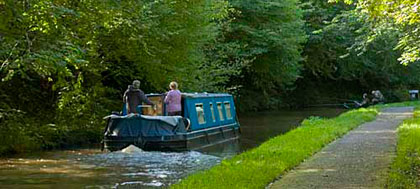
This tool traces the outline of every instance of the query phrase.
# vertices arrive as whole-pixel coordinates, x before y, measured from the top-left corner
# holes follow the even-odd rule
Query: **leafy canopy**
[[[370,15],[371,19],[395,23],[403,32],[399,39],[399,43],[396,47],[403,50],[403,52],[399,60],[401,63],[406,64],[410,62],[415,62],[420,60],[420,35],[418,35],[420,26],[420,1],[416,0],[357,0],[359,1],[351,0],[342,0],[345,2],[350,4],[353,3],[357,4],[357,6]],[[333,1],[341,1],[339,0],[330,0]]]

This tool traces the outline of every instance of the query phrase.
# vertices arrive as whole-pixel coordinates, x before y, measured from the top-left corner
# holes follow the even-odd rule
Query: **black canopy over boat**
[[[105,131],[103,143],[103,147],[108,150],[113,151],[122,149],[132,144],[144,150],[163,151],[175,151],[196,150],[218,144],[238,139],[240,134],[239,123],[237,119],[233,98],[230,94],[189,93],[182,93],[182,116],[167,116],[166,107],[163,102],[164,94],[151,94],[147,95],[150,100],[154,102],[157,106],[156,111],[150,107],[144,106],[141,114],[132,114],[126,115],[124,109],[122,115],[115,114],[104,117],[108,120]]]

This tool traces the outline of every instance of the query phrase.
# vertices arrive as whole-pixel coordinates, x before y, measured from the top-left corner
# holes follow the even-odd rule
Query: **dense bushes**
[[[0,133],[17,125],[13,132],[26,136],[25,141],[42,141],[40,146],[44,148],[58,147],[67,144],[79,144],[89,140],[98,143],[103,124],[101,118],[112,110],[120,109],[121,94],[133,79],[141,79],[144,92],[165,92],[169,81],[175,80],[179,82],[182,91],[230,92],[235,95],[240,111],[274,109],[284,106],[306,105],[322,97],[354,97],[370,90],[379,89],[390,99],[399,100],[406,89],[419,88],[420,65],[416,63],[404,65],[398,63],[398,57],[415,57],[416,48],[410,50],[404,41],[411,40],[415,35],[404,36],[410,31],[408,25],[382,20],[379,24],[372,22],[366,14],[355,5],[331,4],[317,0],[271,0],[267,1],[249,0],[192,0],[188,1],[154,0],[119,1],[109,0],[100,1],[42,0],[27,1],[3,0],[0,4],[0,98],[0,109],[7,114],[7,124],[0,124]],[[13,110],[25,113],[18,119],[11,119]]]
[[[7,129],[24,137],[26,142],[16,142],[21,143],[34,143],[44,148],[48,148],[99,141],[104,122],[100,119],[112,110],[120,108],[121,93],[133,79],[143,80],[142,88],[147,92],[163,92],[170,80],[176,80],[180,82],[184,90],[205,90],[202,86],[209,78],[216,77],[211,87],[215,88],[226,81],[229,75],[235,72],[229,65],[218,64],[215,60],[211,66],[206,65],[208,57],[205,48],[214,41],[221,31],[219,23],[228,15],[227,1],[216,1],[203,0],[183,1],[171,1],[167,0],[151,1],[127,1],[121,2],[109,0],[99,2],[95,1],[44,0],[30,1],[5,0],[0,2],[0,75],[2,80],[0,90],[2,99],[0,108],[6,112],[14,110],[25,113],[18,118],[12,118],[18,114],[5,113],[5,117],[0,127],[1,136],[8,135]],[[11,144],[16,141],[11,140],[3,142],[10,145],[9,151],[20,151]],[[221,80],[217,76],[218,71],[225,75]]]
[[[243,57],[248,60],[246,68],[241,69],[242,73],[240,78],[235,77],[234,83],[242,88],[238,94],[241,95],[240,108],[247,110],[257,110],[278,108],[281,102],[279,94],[285,92],[288,86],[292,85],[300,75],[302,57],[300,55],[303,43],[307,40],[303,29],[304,23],[302,19],[302,11],[298,5],[298,1],[294,0],[271,0],[267,1],[247,0],[231,0],[230,3],[234,9],[240,12],[231,23],[229,30],[224,32],[227,37],[226,41],[240,45],[240,53],[236,55]]]
[[[326,100],[332,102],[336,99],[349,99],[360,100],[363,93],[367,93],[373,90],[381,90],[388,101],[404,100],[408,93],[408,89],[420,89],[420,77],[417,76],[420,71],[420,66],[418,62],[406,65],[401,63],[399,59],[405,51],[398,48],[400,37],[405,34],[399,27],[391,22],[371,20],[368,14],[355,5],[346,6],[340,3],[336,4],[329,4],[317,1],[307,1],[303,6],[307,23],[306,29],[310,38],[305,47],[303,54],[306,58],[304,65],[303,77],[299,78],[296,84],[297,88],[289,96],[296,102],[317,104]]]
[[[0,122],[2,131],[0,133],[0,141],[2,145],[0,147],[0,154],[13,153],[23,152],[29,149],[38,149],[40,146],[35,139],[29,136],[33,133],[30,132],[31,123],[29,119],[25,119],[25,114],[18,110],[8,110],[0,109]]]

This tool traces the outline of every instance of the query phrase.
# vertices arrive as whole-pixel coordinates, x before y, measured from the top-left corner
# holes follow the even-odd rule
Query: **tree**
[[[7,124],[0,124],[4,131],[17,125],[22,129],[12,131],[31,139],[26,141],[37,140],[44,147],[52,147],[62,144],[68,145],[90,139],[98,141],[103,124],[102,117],[112,111],[121,107],[121,93],[133,79],[141,79],[143,83],[142,87],[147,92],[164,92],[170,80],[177,80],[185,90],[205,90],[203,85],[209,80],[208,88],[227,82],[228,77],[220,77],[216,74],[211,77],[208,73],[221,73],[227,75],[236,71],[215,60],[211,62],[206,49],[214,43],[220,32],[220,24],[227,14],[227,2],[223,0],[198,0],[184,1],[156,0],[119,1],[109,0],[101,1],[41,0],[29,1],[1,0],[0,5],[0,74],[1,78],[0,89],[2,100],[0,104],[0,115],[8,115]],[[9,112],[23,112],[27,121],[10,118],[18,114]],[[9,134],[0,132],[0,137]],[[29,121],[33,124],[21,124]]]
[[[234,82],[242,86],[240,93],[243,109],[260,109],[275,108],[279,106],[280,94],[299,77],[301,67],[300,63],[302,60],[301,54],[302,44],[306,41],[306,36],[303,30],[302,12],[298,6],[298,1],[292,0],[271,0],[267,1],[245,0],[231,0],[230,2],[233,8],[238,11],[229,27],[225,32],[226,42],[237,45],[240,49],[238,53],[232,60],[242,59],[247,60],[247,64],[242,71],[242,77],[233,77]]]
[[[399,39],[399,43],[395,46],[403,51],[399,60],[401,63],[406,64],[410,62],[415,62],[420,60],[420,37],[418,34],[418,30],[420,27],[420,2],[417,0],[360,0],[356,1],[350,0],[343,0],[347,3],[356,3],[358,7],[368,14],[372,20],[374,20],[379,23],[386,22],[391,22],[398,26],[402,32],[402,34]]]
[[[297,81],[297,90],[292,93],[289,97],[297,102],[310,103],[325,102],[330,103],[334,101],[338,98],[342,99],[351,98],[358,99],[365,92],[379,89],[386,93],[388,100],[397,100],[402,97],[399,93],[410,87],[418,86],[419,81],[416,76],[420,71],[420,67],[417,63],[407,67],[398,63],[398,57],[400,57],[402,52],[394,48],[398,43],[399,38],[402,32],[394,24],[385,22],[381,24],[376,23],[369,19],[368,15],[360,11],[360,9],[342,9],[330,20],[325,20],[320,28],[310,33],[310,39],[305,48],[304,54],[308,60],[304,62],[305,70],[302,78]],[[311,21],[309,32],[314,28]],[[333,8],[336,5],[329,5]],[[305,94],[311,94],[309,97]]]

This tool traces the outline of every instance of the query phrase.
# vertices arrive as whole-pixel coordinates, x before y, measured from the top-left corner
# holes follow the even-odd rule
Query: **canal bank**
[[[171,187],[176,188],[190,187],[211,188],[263,188],[274,181],[282,177],[287,171],[292,169],[320,150],[326,145],[361,124],[375,119],[376,115],[384,108],[414,106],[419,110],[420,102],[416,101],[379,105],[371,107],[367,109],[359,109],[344,113],[335,118],[322,120],[317,120],[309,119],[302,122],[301,126],[297,129],[280,136],[274,138],[267,142],[263,143],[260,147],[250,150],[231,159],[222,161],[220,165],[216,166],[209,170],[192,175],[186,179]],[[391,176],[387,176],[393,179],[394,184],[416,185],[420,179],[415,176],[420,172],[417,165],[420,165],[420,161],[410,161],[406,156],[418,159],[420,152],[416,142],[420,133],[418,129],[419,125],[418,116],[416,120],[408,120],[410,131],[406,132],[399,131],[400,140],[409,141],[398,145],[400,157],[396,159],[391,170]],[[324,130],[321,135],[316,131],[322,128],[330,128]],[[392,173],[401,172],[402,169],[405,172],[392,175]],[[420,111],[416,111],[419,116]]]
[[[249,150],[230,159],[225,159],[219,164],[208,170],[199,172],[188,177],[179,183],[171,186],[174,188],[263,188],[286,171],[291,169],[321,149],[326,145],[346,133],[350,130],[366,122],[373,121],[378,113],[378,108],[370,108],[366,109],[362,108],[344,113],[337,117],[329,119],[325,119],[317,117],[311,117],[303,121],[299,127],[285,134],[273,138],[256,148]]]
[[[380,188],[384,188],[386,184],[387,172],[389,166],[395,156],[395,148],[397,140],[396,129],[404,119],[412,117],[413,107],[396,107],[383,109],[375,121],[366,123],[351,131],[340,139],[336,140],[307,160],[286,174],[280,179],[268,187],[273,189],[282,188]]]
[[[387,188],[409,188],[411,189],[420,188],[420,122],[420,103],[415,105],[415,109],[413,118],[405,120],[398,128],[398,130],[397,155],[393,162],[389,171],[388,179],[387,184]]]

